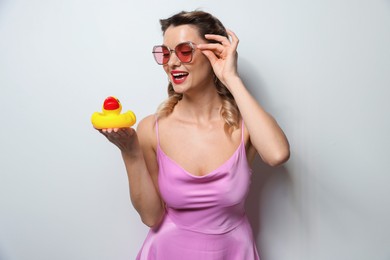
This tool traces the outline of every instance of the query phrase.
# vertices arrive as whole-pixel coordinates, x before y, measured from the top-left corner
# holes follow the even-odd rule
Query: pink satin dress
[[[150,230],[136,260],[255,260],[260,259],[254,241],[251,227],[245,214],[244,205],[250,184],[252,171],[247,161],[243,131],[240,145],[231,157],[215,170],[201,177],[191,174],[166,155],[159,145],[158,124],[156,119],[156,130],[158,143],[157,150],[157,156],[159,167],[158,183],[161,195],[166,204],[166,213],[164,219],[158,227]]]

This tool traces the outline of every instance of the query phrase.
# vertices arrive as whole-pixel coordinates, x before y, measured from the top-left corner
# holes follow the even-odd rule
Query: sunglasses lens
[[[178,45],[177,45],[175,49],[175,52],[180,61],[184,63],[188,63],[192,61],[193,49],[192,45],[189,43],[183,43]]]
[[[169,60],[170,56],[170,52],[167,47],[163,46],[155,46],[153,49],[153,54],[155,59],[158,64],[163,65],[161,64],[166,64]]]

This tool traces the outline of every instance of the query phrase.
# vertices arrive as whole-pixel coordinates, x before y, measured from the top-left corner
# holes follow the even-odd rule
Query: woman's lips
[[[172,82],[175,84],[180,84],[184,82],[189,74],[188,72],[182,71],[172,71],[171,74]]]

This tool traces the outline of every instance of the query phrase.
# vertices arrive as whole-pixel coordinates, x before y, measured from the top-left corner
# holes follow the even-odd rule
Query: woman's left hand
[[[237,52],[237,48],[239,41],[238,37],[231,30],[227,30],[229,37],[230,35],[231,40],[225,36],[210,34],[206,34],[205,37],[208,40],[212,40],[220,42],[218,43],[210,43],[198,44],[197,46],[202,52],[209,60],[216,76],[221,80],[224,85],[228,87],[228,81],[230,77],[238,77],[237,66],[237,60],[238,56]]]

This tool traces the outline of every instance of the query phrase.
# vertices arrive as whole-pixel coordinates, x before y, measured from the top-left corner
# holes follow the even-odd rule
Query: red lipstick
[[[184,82],[189,74],[189,73],[185,71],[173,70],[175,71],[171,71],[171,78],[173,83],[176,84],[180,84]]]

